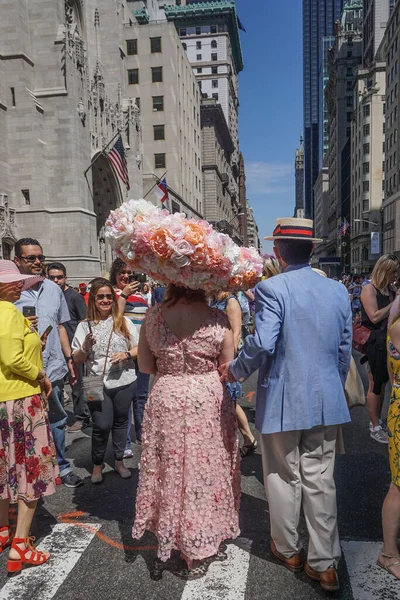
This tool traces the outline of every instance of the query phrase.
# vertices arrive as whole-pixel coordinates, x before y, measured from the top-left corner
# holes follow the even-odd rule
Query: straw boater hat
[[[313,222],[311,219],[297,218],[280,218],[276,220],[276,225],[272,236],[266,237],[263,239],[273,241],[281,239],[298,240],[303,240],[310,241],[314,243],[319,243],[324,240],[313,237]]]
[[[17,265],[13,261],[7,260],[0,260],[0,284],[15,283],[13,282],[22,281],[23,283],[23,290],[26,290],[43,280],[43,276],[29,275],[21,274],[18,269]]]

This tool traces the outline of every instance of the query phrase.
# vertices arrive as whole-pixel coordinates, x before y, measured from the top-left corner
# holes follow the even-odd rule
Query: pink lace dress
[[[165,562],[175,548],[190,558],[199,560],[217,554],[221,541],[239,536],[240,464],[235,408],[229,394],[219,380],[217,364],[228,322],[226,316],[214,308],[205,323],[189,337],[181,341],[169,328],[161,315],[161,304],[148,311],[146,318],[146,332],[149,345],[157,360],[157,374],[144,413],[142,452],[135,518],[132,534],[134,538],[140,538],[147,529],[158,537],[158,557]]]

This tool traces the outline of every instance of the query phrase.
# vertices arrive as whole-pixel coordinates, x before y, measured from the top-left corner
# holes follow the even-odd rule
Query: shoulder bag
[[[105,357],[104,367],[102,375],[84,375],[82,378],[82,391],[83,397],[86,402],[99,402],[103,401],[104,397],[103,392],[104,383],[103,382],[106,370],[107,362],[108,355],[113,331],[113,325],[111,331],[108,342],[107,349]],[[92,333],[90,322],[88,320],[89,332]]]

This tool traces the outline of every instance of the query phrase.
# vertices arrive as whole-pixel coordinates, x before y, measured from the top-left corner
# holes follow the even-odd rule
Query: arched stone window
[[[216,49],[218,45],[216,40],[212,40],[211,44],[211,48],[215,49],[215,47]]]

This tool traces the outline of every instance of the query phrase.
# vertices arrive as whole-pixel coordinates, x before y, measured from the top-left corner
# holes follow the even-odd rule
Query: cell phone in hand
[[[34,306],[23,306],[22,310],[24,318],[25,317],[32,317],[36,316],[36,307]]]
[[[49,335],[53,328],[53,326],[52,325],[48,325],[48,326],[41,336],[41,340],[44,340],[47,335]]]

